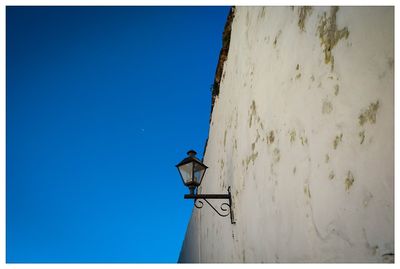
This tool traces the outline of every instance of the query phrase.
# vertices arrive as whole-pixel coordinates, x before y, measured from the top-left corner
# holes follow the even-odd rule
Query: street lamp
[[[195,189],[201,184],[202,179],[204,176],[205,172],[208,167],[201,162],[200,160],[195,157],[196,153],[194,150],[187,151],[188,157],[184,158],[180,163],[176,165],[183,181],[184,185],[188,187],[190,191],[190,194],[194,194]]]
[[[186,153],[189,155],[176,165],[182,179],[184,185],[188,187],[190,192],[189,194],[184,195],[184,199],[193,199],[196,208],[202,208],[204,204],[201,200],[204,200],[219,216],[224,217],[230,215],[232,224],[235,224],[232,208],[232,201],[231,196],[230,187],[228,187],[228,194],[198,194],[197,189],[200,185],[204,176],[205,172],[208,167],[201,162],[196,156],[196,152],[194,150],[190,150]],[[229,201],[225,202],[220,205],[220,211],[216,208],[207,200],[212,199],[224,199]]]

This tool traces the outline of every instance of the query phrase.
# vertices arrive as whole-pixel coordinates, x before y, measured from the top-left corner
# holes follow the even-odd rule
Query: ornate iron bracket
[[[229,214],[231,219],[231,224],[235,224],[233,211],[232,208],[232,201],[231,197],[230,186],[228,188],[228,194],[186,194],[183,199],[194,199],[194,204],[196,208],[202,208],[204,204],[201,200],[204,200],[218,215],[222,217],[227,217]],[[211,204],[208,200],[212,200],[213,199],[225,199],[229,202],[225,202],[220,205],[219,210]]]

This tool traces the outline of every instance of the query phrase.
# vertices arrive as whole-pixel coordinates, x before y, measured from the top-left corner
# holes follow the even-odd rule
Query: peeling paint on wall
[[[268,144],[272,144],[274,142],[275,138],[274,132],[275,131],[271,130],[268,135],[267,138],[267,142]]]
[[[377,103],[371,103],[367,109],[363,110],[363,111],[359,116],[359,123],[362,127],[365,123],[369,122],[371,124],[375,124],[376,122],[376,115],[379,108],[379,100],[375,102]]]
[[[249,128],[251,128],[253,120],[253,118],[255,118],[257,116],[256,107],[255,101],[253,99],[251,106],[250,105],[249,118]]]
[[[354,177],[352,173],[350,172],[352,171],[348,171],[347,177],[345,179],[345,190],[348,191],[352,186],[355,180],[354,181]]]
[[[311,14],[312,10],[312,7],[310,6],[302,6],[304,7],[299,7],[298,11],[299,15],[298,22],[298,27],[299,27],[301,31],[305,31],[305,21],[308,15]]]
[[[360,133],[359,131],[360,143],[360,144],[364,144],[363,143],[365,139],[365,131],[361,131]]]
[[[339,144],[342,142],[343,135],[341,132],[341,134],[336,136],[333,142],[333,148],[336,150]]]
[[[291,143],[295,142],[296,138],[296,130],[292,129],[294,130],[291,130],[289,134],[290,136],[290,141]]]
[[[227,130],[225,130],[223,144],[225,148],[226,145],[226,140]]]
[[[328,18],[325,13],[320,19],[318,27],[318,31],[320,40],[325,56],[325,64],[331,63],[331,71],[334,67],[334,56],[332,55],[332,51],[338,42],[343,38],[348,39],[349,33],[347,26],[339,30],[337,29],[336,18],[337,13],[340,7],[331,7],[330,15]]]
[[[302,135],[303,136],[300,136],[301,143],[304,147],[304,145],[308,145],[308,138],[307,137]]]
[[[276,48],[277,44],[279,38],[282,33],[282,32],[283,31],[279,30],[274,39],[273,44],[274,48]]]

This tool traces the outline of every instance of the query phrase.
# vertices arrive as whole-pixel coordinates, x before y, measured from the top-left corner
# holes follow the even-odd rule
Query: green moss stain
[[[301,75],[300,71],[295,77],[296,79],[300,79]],[[299,71],[300,67],[300,66],[298,63],[296,66],[296,71]]]
[[[253,166],[256,159],[258,156],[258,152],[253,152],[251,155],[246,158],[245,162],[246,166],[246,170],[247,170],[250,163],[251,162],[252,162]]]
[[[304,147],[304,145],[308,145],[308,138],[304,136],[300,136],[301,143]]]
[[[379,100],[375,102],[377,103],[371,103],[368,108],[363,110],[359,116],[359,123],[362,127],[365,123],[369,122],[371,124],[375,124],[376,122],[376,115],[380,105]]]
[[[290,143],[292,143],[293,144],[296,139],[296,130],[292,130],[292,132],[291,130],[289,134],[290,138]]]
[[[320,18],[318,29],[319,37],[323,50],[325,57],[325,64],[331,64],[332,71],[334,67],[334,58],[332,54],[332,50],[342,38],[348,39],[349,33],[347,26],[340,30],[337,28],[336,19],[336,15],[340,7],[331,7],[330,14],[328,18],[324,12],[324,16]]]
[[[334,87],[334,95],[337,96],[339,92],[339,86],[337,83]]]
[[[360,131],[359,134],[360,140],[360,144],[364,144],[363,143],[365,139],[365,131]]]
[[[224,166],[224,162],[221,158],[220,163],[221,172],[223,170]]]
[[[355,180],[353,174],[352,175],[351,171],[348,171],[347,177],[345,179],[345,190],[348,191],[352,186],[353,185]]]
[[[275,131],[271,130],[268,135],[267,138],[267,144],[272,144],[274,142],[275,138],[274,132]]]
[[[328,163],[330,159],[329,155],[327,153],[325,156],[325,162]]]
[[[226,142],[227,130],[225,130],[223,143],[225,148],[226,145]]]
[[[308,15],[310,15],[312,12],[312,7],[308,6],[303,6],[305,7],[299,7],[298,12],[299,16],[298,21],[298,26],[301,31],[305,31],[305,21]]]
[[[309,198],[311,198],[311,194],[310,189],[308,184],[305,185],[303,190],[305,195]]]
[[[258,156],[258,152],[255,152],[255,147],[256,143],[257,142],[252,143],[251,148],[252,148],[252,152],[246,159],[242,161],[242,164],[246,166],[246,170],[247,170],[250,163],[251,162],[252,162],[254,166],[254,163],[255,161]],[[258,140],[257,138],[256,142],[257,140]]]
[[[291,143],[295,142],[296,138],[296,132],[294,129],[289,132],[290,140]]]
[[[338,145],[342,142],[343,134],[339,134],[341,135],[337,135],[334,140],[333,143],[333,147],[336,151]]]
[[[249,124],[249,128],[251,128],[253,120],[253,117],[256,117],[256,105],[254,100],[253,99],[251,106],[250,105],[250,110],[249,114],[250,112]]]
[[[326,100],[324,100],[322,106],[322,114],[328,114],[332,112],[333,108],[332,103],[330,101]]]
[[[282,32],[280,29],[279,31],[275,37],[273,43],[274,48],[276,48],[278,40]]]

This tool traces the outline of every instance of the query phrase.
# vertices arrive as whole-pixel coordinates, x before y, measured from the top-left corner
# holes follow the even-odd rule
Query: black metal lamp
[[[191,193],[184,195],[184,199],[193,199],[196,208],[202,208],[204,204],[201,200],[203,200],[219,215],[223,217],[230,215],[232,224],[235,224],[232,208],[232,201],[231,196],[230,187],[228,187],[228,194],[197,194],[197,187],[199,187],[201,183],[205,173],[208,167],[202,163],[199,159],[195,157],[196,153],[194,150],[189,150],[187,153],[188,157],[184,158],[181,162],[176,165],[183,181],[184,185],[188,187]],[[220,205],[220,210],[216,209],[207,199],[227,199],[228,203],[225,202]]]
[[[205,165],[198,159],[194,156],[197,154],[195,150],[189,150],[187,153],[188,157],[184,159],[178,164],[176,165],[183,181],[184,185],[188,187],[191,195],[195,194],[195,189],[200,185],[203,178],[206,170],[208,167]]]

